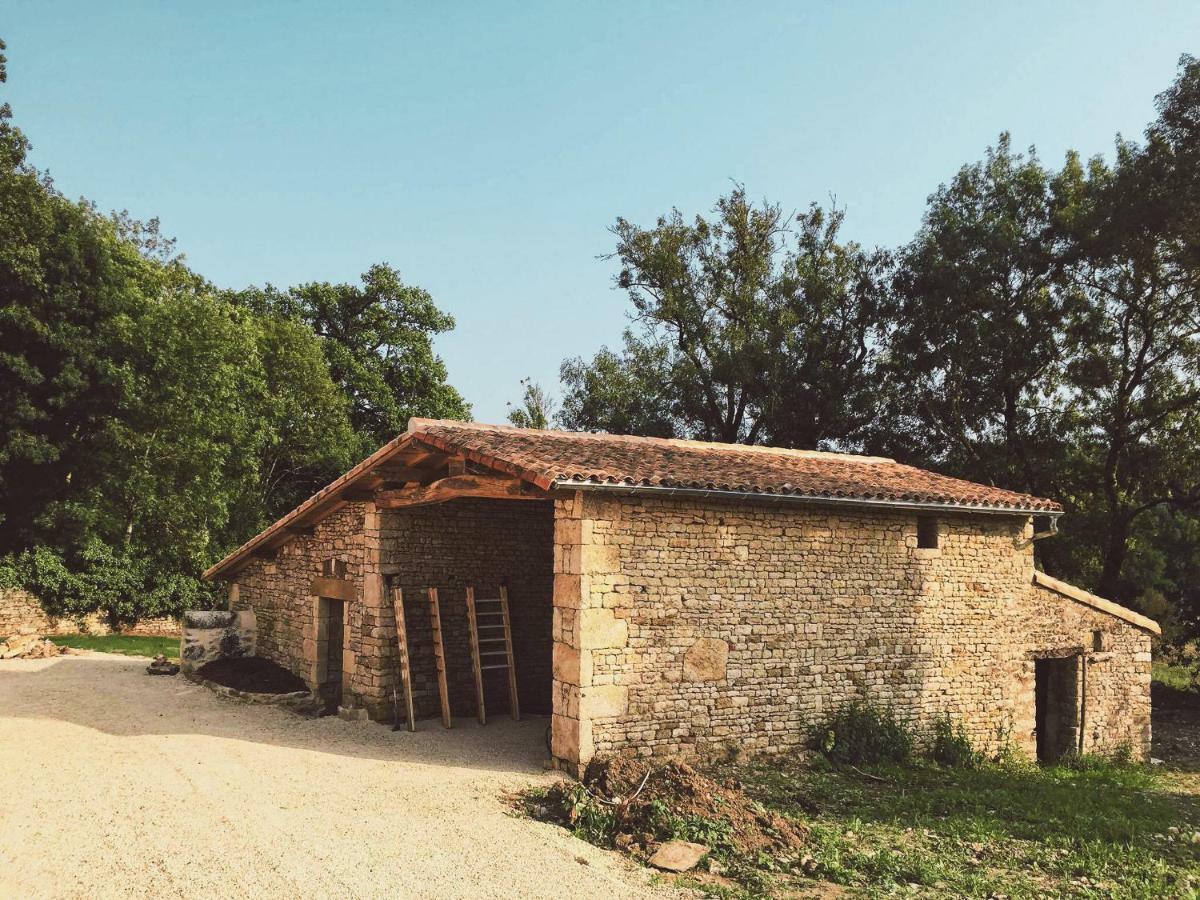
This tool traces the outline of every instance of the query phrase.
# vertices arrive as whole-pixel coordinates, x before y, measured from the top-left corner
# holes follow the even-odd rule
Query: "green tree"
[[[1007,133],[981,162],[965,166],[930,197],[922,228],[912,242],[899,253],[895,282],[900,314],[889,352],[887,403],[871,443],[875,449],[928,464],[974,479],[1040,494],[1057,494],[1056,476],[1066,409],[1057,401],[1068,337],[1064,327],[1076,295],[1064,289],[1052,178],[1032,150],[1027,157],[1013,152]]]
[[[266,380],[266,389],[260,413],[268,429],[258,464],[260,504],[267,520],[273,521],[359,461],[360,442],[351,425],[349,399],[331,377],[320,338],[301,322],[280,316],[268,315],[255,318],[257,355],[261,359]]]
[[[1072,320],[1075,350],[1069,361],[1067,375],[1079,427],[1071,434],[1083,457],[1072,485],[1075,495],[1103,506],[1103,531],[1096,536],[1100,566],[1095,583],[1103,595],[1131,601],[1142,588],[1121,577],[1137,518],[1161,506],[1185,510],[1200,505],[1200,270],[1174,234],[1161,228],[1164,172],[1153,148],[1120,142],[1113,168],[1096,159],[1085,169],[1072,157],[1060,178],[1063,192],[1071,201],[1063,216],[1074,243],[1068,272],[1086,302]]]
[[[770,442],[808,447],[848,440],[868,421],[879,339],[888,326],[887,296],[880,279],[887,257],[838,240],[843,213],[813,207],[798,216],[789,216],[776,204],[753,205],[740,186],[717,202],[712,220],[699,216],[689,223],[677,209],[647,230],[620,218],[613,229],[621,268],[615,283],[628,294],[636,327],[627,330],[621,355],[604,349],[590,362],[566,360],[561,371],[566,387],[562,420],[571,427],[667,434],[730,442]]]
[[[331,375],[350,401],[351,424],[361,440],[358,455],[365,455],[403,431],[410,416],[469,419],[470,407],[448,382],[445,364],[432,349],[432,338],[455,327],[453,318],[438,309],[427,291],[404,283],[395,269],[379,263],[362,275],[362,285],[309,283],[281,291],[271,287],[243,292],[242,299],[251,309],[290,316],[306,324],[321,339]]]
[[[555,404],[552,397],[537,383],[525,377],[521,382],[523,389],[523,397],[519,406],[509,403],[508,421],[516,427],[530,429],[548,429],[554,416]]]
[[[124,391],[124,374],[133,350],[131,328],[148,304],[156,279],[153,267],[130,242],[121,240],[112,222],[97,214],[88,204],[68,202],[28,162],[29,141],[10,121],[11,111],[6,103],[0,110],[0,275],[0,461],[0,551],[9,553],[45,539],[58,545],[75,540],[95,522],[83,508],[64,516],[67,505],[101,479],[94,462],[108,422],[117,415]]]

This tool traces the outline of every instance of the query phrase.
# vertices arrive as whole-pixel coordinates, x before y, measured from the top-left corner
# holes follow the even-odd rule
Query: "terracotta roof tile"
[[[602,434],[535,430],[449,421],[413,419],[409,424],[409,434],[444,451],[460,452],[482,464],[510,472],[546,488],[554,484],[653,486],[813,498],[831,498],[960,506],[980,509],[1061,512],[1061,506],[1053,501],[949,477],[877,457],[741,445]]]
[[[205,579],[228,575],[257,551],[286,538],[288,526],[318,518],[335,507],[341,493],[416,441],[449,453],[461,454],[486,467],[506,472],[546,489],[556,486],[634,486],[690,489],[815,500],[832,499],[960,507],[967,510],[1061,513],[1061,506],[1052,501],[948,477],[876,457],[753,446],[601,434],[516,429],[512,427],[413,418],[405,432],[204,572]]]

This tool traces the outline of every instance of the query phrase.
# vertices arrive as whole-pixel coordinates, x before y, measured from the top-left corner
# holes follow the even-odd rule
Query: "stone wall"
[[[102,613],[91,613],[76,617],[56,617],[48,615],[34,596],[19,588],[0,589],[0,638],[19,635],[88,634],[106,635],[114,632],[107,616]],[[140,620],[132,625],[120,629],[122,633],[142,635],[173,636],[179,634],[179,621],[171,617],[155,617]]]
[[[376,510],[373,504],[351,504],[315,525],[312,535],[298,535],[280,549],[274,560],[255,560],[238,574],[231,592],[231,609],[252,609],[257,613],[258,653],[288,667],[316,690],[322,678],[316,663],[326,653],[314,580],[322,576],[324,561],[335,558],[346,564],[338,579],[352,589],[346,606],[343,705],[365,708],[373,719],[389,721],[393,714],[392,689],[398,684],[395,624],[390,587],[403,590],[417,717],[431,717],[439,713],[427,594],[429,586],[439,589],[449,695],[454,716],[475,715],[475,701],[467,632],[464,588],[473,583],[479,597],[495,597],[502,578],[508,581],[520,699],[524,711],[550,713],[550,647],[553,511],[550,504],[525,501],[460,500],[443,504],[399,510]],[[508,711],[507,690],[500,671],[485,677],[486,701],[492,714]]]
[[[258,655],[272,659],[306,681],[311,689],[317,690],[318,597],[313,593],[314,580],[323,576],[326,560],[336,560],[346,565],[342,579],[352,587],[355,597],[347,605],[351,621],[351,633],[358,634],[360,621],[365,539],[364,518],[367,514],[376,515],[374,508],[362,503],[349,504],[316,524],[311,534],[299,534],[280,548],[273,559],[255,559],[239,572],[230,587],[230,610],[253,610],[256,616]],[[346,706],[354,703],[354,683],[348,679],[344,684]]]
[[[21,589],[0,589],[0,638],[23,635],[56,633],[58,623],[47,615],[36,598]]]
[[[437,715],[439,708],[427,593],[429,586],[438,588],[451,710],[455,716],[475,715],[474,681],[471,666],[465,598],[466,585],[474,586],[477,598],[496,598],[501,581],[507,581],[520,704],[524,712],[549,714],[551,693],[551,650],[553,509],[549,503],[466,499],[425,507],[387,511],[382,514],[382,559],[388,571],[399,570],[390,583],[403,591],[417,717]],[[397,669],[394,638],[394,617],[389,603],[375,622],[384,637],[379,653],[363,663],[378,673],[378,697],[389,704]],[[490,715],[509,711],[505,671],[484,672],[485,700]]]
[[[569,764],[628,747],[651,754],[706,753],[731,744],[752,752],[777,752],[796,746],[814,723],[853,699],[893,705],[901,715],[926,723],[944,714],[964,723],[979,746],[993,749],[1010,742],[1033,754],[1034,663],[1037,655],[1090,653],[1097,642],[1107,648],[1087,668],[1084,750],[1127,744],[1144,755],[1149,737],[1149,637],[1145,632],[1060,595],[1034,588],[1030,522],[1016,517],[947,515],[939,518],[940,548],[918,549],[916,514],[799,506],[718,505],[674,499],[623,498],[584,493],[556,503],[554,659],[555,677],[554,753]]]

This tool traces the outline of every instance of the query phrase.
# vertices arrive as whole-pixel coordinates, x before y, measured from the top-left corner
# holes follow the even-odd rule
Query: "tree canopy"
[[[619,218],[615,226],[617,285],[629,297],[631,322],[622,349],[564,361],[561,423],[570,427],[812,448],[866,450],[982,482],[1060,499],[1068,510],[1059,539],[1038,543],[1039,563],[1052,572],[1169,620],[1175,637],[1200,635],[1200,605],[1194,576],[1200,563],[1200,73],[1200,61],[1184,56],[1175,83],[1157,98],[1157,115],[1140,142],[1118,140],[1111,161],[1068,153],[1060,169],[1047,168],[1035,151],[1015,152],[1008,134],[930,195],[921,227],[911,242],[893,250],[867,250],[840,237],[845,211],[814,207],[788,216],[777,202],[750,203],[741,185],[717,201],[710,219],[673,210],[646,229]]]
[[[0,450],[0,580],[27,584],[56,612],[77,612],[100,608],[128,618],[202,602],[208,590],[196,580],[200,571],[404,428],[409,414],[464,417],[469,411],[432,349],[432,337],[454,326],[425,290],[404,284],[388,265],[371,266],[360,284],[307,284],[289,290],[220,291],[188,267],[154,221],[139,224],[124,213],[107,216],[85,201],[70,201],[28,162],[30,143],[14,124],[7,103],[0,116]]]

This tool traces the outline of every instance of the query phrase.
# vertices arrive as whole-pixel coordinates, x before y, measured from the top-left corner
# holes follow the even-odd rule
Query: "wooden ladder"
[[[438,593],[436,588],[431,587],[427,590],[430,607],[431,629],[438,681],[438,685],[442,722],[445,728],[450,729],[452,725],[447,686],[446,671]]]
[[[486,724],[486,710],[483,686],[483,672],[506,670],[507,676],[511,715],[514,720],[520,719],[517,685],[513,651],[507,587],[501,584],[497,598],[475,598],[473,587],[467,586],[466,591],[470,644],[477,702],[477,717],[480,724]]]
[[[395,619],[398,653],[399,673],[405,698],[407,717],[407,727],[410,732],[416,732],[415,723],[410,664],[406,626],[403,604],[403,592],[398,586],[391,590]]]

